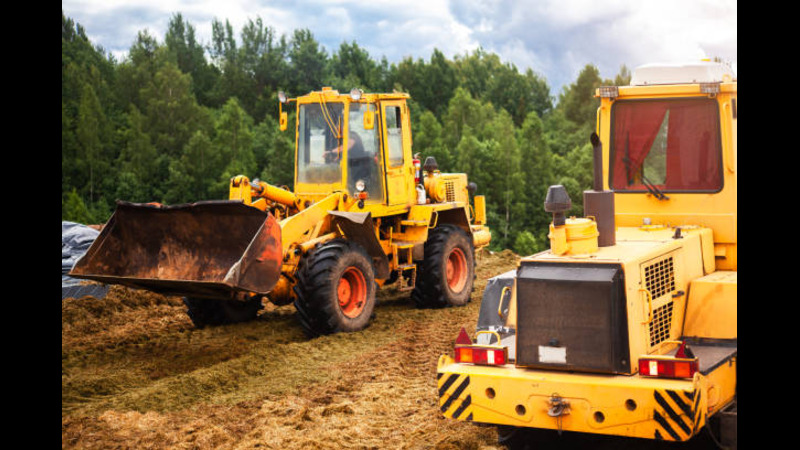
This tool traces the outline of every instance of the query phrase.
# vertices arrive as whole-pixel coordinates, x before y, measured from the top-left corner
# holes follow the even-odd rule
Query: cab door
[[[385,170],[388,196],[388,205],[405,205],[413,203],[415,191],[413,168],[411,153],[411,143],[410,120],[407,106],[404,101],[386,101],[382,103],[381,112]]]

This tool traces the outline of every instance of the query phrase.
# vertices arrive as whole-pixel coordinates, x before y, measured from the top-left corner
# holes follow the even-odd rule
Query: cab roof
[[[305,95],[299,96],[296,99],[301,99],[313,101],[323,98],[330,101],[342,100],[346,100],[350,98],[350,93],[341,93],[337,90],[328,87],[324,87],[319,91],[312,91]],[[383,100],[397,100],[410,98],[409,94],[400,92],[386,93],[367,93],[361,92],[360,100],[371,102]]]
[[[722,63],[706,61],[688,63],[660,63],[643,65],[634,69],[630,85],[635,86],[704,83],[720,83],[734,81],[736,77],[731,68]]]

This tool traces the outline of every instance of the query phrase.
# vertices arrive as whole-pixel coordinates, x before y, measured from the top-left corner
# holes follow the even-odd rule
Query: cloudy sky
[[[355,41],[377,60],[384,56],[393,63],[407,56],[428,60],[433,49],[437,48],[450,58],[467,53],[479,47],[498,53],[503,61],[513,63],[522,71],[531,68],[548,80],[554,95],[565,85],[573,82],[585,63],[596,64],[603,77],[613,78],[623,63],[631,68],[644,63],[695,60],[707,57],[719,57],[729,62],[737,69],[737,0],[421,0],[308,0],[286,1],[261,0],[61,0],[64,14],[84,26],[90,39],[122,59],[139,31],[147,29],[161,41],[172,13],[180,12],[196,29],[198,39],[206,45],[211,41],[211,20],[229,20],[237,32],[248,19],[259,17],[280,34],[290,35],[295,29],[308,28],[330,54],[344,41]]]

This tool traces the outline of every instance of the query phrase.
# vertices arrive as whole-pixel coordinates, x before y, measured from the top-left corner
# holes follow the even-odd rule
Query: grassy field
[[[296,319],[293,307],[267,307],[256,322],[195,330],[178,299],[114,286],[105,299],[68,299],[62,302],[62,447],[99,448],[308,448],[406,448],[472,449],[496,447],[495,428],[444,419],[437,410],[436,363],[439,354],[452,351],[453,342],[461,326],[473,333],[486,279],[514,268],[519,258],[507,251],[494,254],[484,251],[478,257],[478,277],[471,304],[462,308],[423,310],[414,308],[408,297],[390,287],[381,291],[373,325],[361,332],[306,339]]]

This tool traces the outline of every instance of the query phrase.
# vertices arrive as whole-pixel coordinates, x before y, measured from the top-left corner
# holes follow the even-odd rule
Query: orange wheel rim
[[[468,276],[467,262],[464,253],[458,248],[454,248],[447,258],[446,265],[446,278],[449,288],[454,292],[461,292],[466,284]]]
[[[365,278],[362,272],[358,269],[354,267],[349,267],[342,275],[339,281],[337,291],[339,307],[345,316],[352,318],[358,317],[361,313],[366,305],[367,293],[367,286]]]

